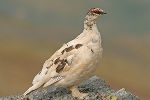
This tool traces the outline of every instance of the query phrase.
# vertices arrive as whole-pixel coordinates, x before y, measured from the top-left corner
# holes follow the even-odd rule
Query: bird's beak
[[[98,12],[99,15],[103,15],[108,13],[102,12]]]
[[[106,14],[108,13],[103,12],[102,15]]]

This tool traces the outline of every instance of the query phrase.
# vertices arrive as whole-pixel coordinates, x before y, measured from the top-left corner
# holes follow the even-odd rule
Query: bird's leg
[[[80,93],[77,87],[78,86],[73,86],[69,89],[72,91],[72,96],[74,97],[78,97],[80,99],[85,99],[83,98],[89,94],[87,93]]]

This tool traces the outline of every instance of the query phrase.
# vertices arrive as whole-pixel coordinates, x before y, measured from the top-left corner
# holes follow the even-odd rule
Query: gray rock
[[[140,100],[140,98],[132,94],[124,89],[124,88],[117,91],[113,90],[110,86],[105,84],[105,80],[102,79],[95,76],[80,84],[78,87],[80,91],[81,92],[90,94],[88,96],[83,99],[86,100]],[[77,98],[72,97],[71,93],[72,92],[64,88],[60,87],[55,87],[53,86],[47,89],[44,89],[40,91],[37,90],[31,93],[27,96],[25,97],[22,95],[16,95],[4,97],[1,97],[0,100],[80,100]]]

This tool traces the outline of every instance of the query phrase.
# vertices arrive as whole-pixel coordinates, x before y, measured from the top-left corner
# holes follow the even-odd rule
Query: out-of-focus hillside
[[[144,38],[144,36],[139,42],[139,38],[134,38],[125,36],[115,37],[103,36],[103,46],[104,48],[103,59],[96,73],[98,76],[102,77],[107,80],[107,83],[112,85],[112,87],[117,88],[115,89],[123,87],[144,98],[148,98],[149,97],[148,92],[150,89],[149,85],[150,83],[150,78],[149,80],[150,72],[149,74],[150,67],[149,69],[150,61],[149,63],[150,57],[149,53],[150,48],[149,44],[146,44],[145,41],[149,41]],[[50,41],[44,41],[42,44],[39,40],[35,42],[16,39],[15,41],[10,39],[10,41],[5,40],[1,40],[0,47],[0,77],[1,81],[0,92],[1,96],[14,94],[19,93],[23,93],[31,84],[31,82],[35,74],[39,72],[45,60],[49,58],[62,44],[61,42],[57,43],[54,41],[48,40]]]
[[[150,41],[148,38],[142,37],[137,38],[129,36],[119,36],[117,37],[107,37],[103,38],[105,39],[103,44],[104,46],[103,58],[101,66],[98,69],[96,73],[97,74],[105,79],[107,79],[108,84],[113,84],[113,85],[117,90],[119,86],[120,87],[123,87],[132,91],[136,94],[137,94],[141,95],[141,99],[147,100],[149,97],[149,92],[145,92],[150,90],[150,85],[149,87],[150,81],[149,77],[150,75],[149,71],[150,69],[150,56],[149,52],[150,48]]]

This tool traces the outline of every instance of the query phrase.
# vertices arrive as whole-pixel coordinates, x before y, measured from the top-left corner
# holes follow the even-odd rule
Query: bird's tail
[[[28,89],[23,95],[25,96],[31,92],[37,89],[43,85],[43,83],[39,82],[35,83],[37,84],[33,84],[33,86]]]

